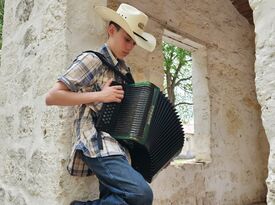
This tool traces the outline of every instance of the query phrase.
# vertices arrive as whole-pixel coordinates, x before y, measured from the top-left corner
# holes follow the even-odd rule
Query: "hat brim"
[[[154,36],[148,33],[144,32],[141,34],[139,34],[139,36],[135,34],[134,33],[126,21],[126,20],[113,10],[109,8],[102,6],[97,6],[96,5],[95,10],[99,16],[100,16],[106,21],[112,21],[119,25],[120,27],[124,29],[127,34],[135,41],[137,45],[151,52],[155,49],[156,44],[156,40]]]

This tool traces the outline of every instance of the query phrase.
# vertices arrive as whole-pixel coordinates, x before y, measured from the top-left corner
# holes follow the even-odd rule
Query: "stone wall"
[[[275,133],[275,123],[274,119],[275,113],[275,99],[274,95],[275,85],[275,74],[274,70],[275,64],[275,54],[274,50],[275,46],[275,37],[274,35],[275,29],[274,25],[275,13],[274,1],[270,0],[259,1],[257,0],[250,0],[250,4],[253,10],[254,21],[255,25],[256,41],[256,60],[255,64],[256,78],[256,85],[257,97],[259,102],[261,106],[262,116],[263,125],[271,148],[269,156],[269,171],[267,181],[268,190],[267,201],[269,205],[275,204],[275,179],[274,181],[275,173],[275,165],[274,161],[275,157],[275,153],[274,149],[275,145],[274,139]]]
[[[53,204],[59,189],[58,172],[63,170],[61,160],[66,153],[54,145],[58,143],[62,145],[64,140],[57,137],[61,135],[64,122],[62,118],[62,112],[57,109],[53,113],[48,112],[44,104],[44,95],[47,91],[53,78],[56,78],[57,68],[66,66],[66,55],[64,51],[66,50],[65,33],[65,22],[64,15],[66,7],[65,2],[30,0],[24,0],[22,1],[6,1],[5,7],[2,56],[2,64],[0,72],[1,83],[0,110],[0,126],[1,134],[0,141],[1,145],[0,152],[0,159],[1,163],[0,174],[0,204],[3,205],[15,204],[19,205],[34,204]]]
[[[71,135],[72,113],[68,108],[46,107],[44,103],[45,94],[78,53],[88,49],[94,49],[104,41],[104,23],[91,11],[94,4],[106,4],[106,1],[96,0],[89,0],[82,2],[70,0],[66,1],[17,0],[15,1],[6,1],[3,49],[2,53],[0,105],[0,143],[7,146],[1,146],[0,151],[0,205],[31,205],[36,204],[67,205],[71,199],[91,199],[97,196],[97,182],[95,178],[78,178],[69,176],[66,171],[66,165],[71,146]],[[156,205],[182,204],[195,205],[237,205],[250,204],[265,200],[266,191],[264,182],[266,175],[267,146],[260,118],[260,110],[255,96],[254,73],[254,39],[253,28],[237,12],[228,0],[193,1],[189,0],[174,0],[170,1],[160,0],[144,1],[127,0],[127,2],[145,11],[151,18],[147,30],[155,35],[158,43],[156,51],[149,53],[137,48],[127,60],[132,69],[137,80],[149,80],[161,86],[163,78],[161,46],[163,29],[165,28],[206,45],[208,74],[207,75],[210,99],[211,148],[212,163],[188,164],[179,167],[170,166],[161,173],[152,184]],[[109,6],[116,8],[119,1],[108,1]]]

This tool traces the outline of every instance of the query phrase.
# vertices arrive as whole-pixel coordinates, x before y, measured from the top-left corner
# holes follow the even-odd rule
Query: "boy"
[[[120,85],[110,86],[113,80],[122,82],[122,79],[111,70],[106,67],[96,55],[90,52],[84,52],[74,61],[65,74],[58,78],[58,82],[54,86],[48,93],[46,97],[46,105],[53,105],[70,106],[79,105],[74,125],[75,130],[74,134],[76,139],[68,166],[68,170],[71,175],[78,176],[86,176],[95,174],[99,180],[99,185],[100,195],[98,200],[84,202],[78,201],[73,201],[70,205],[112,205],[110,204],[124,205],[128,204],[135,205],[148,205],[152,204],[153,198],[152,190],[142,176],[132,168],[127,159],[126,149],[107,133],[103,132],[98,133],[94,125],[94,118],[101,107],[102,103],[115,102],[121,102],[125,93]],[[148,19],[146,15],[134,7],[126,4],[121,4],[116,12],[101,5],[95,8],[96,12],[105,20],[110,22],[107,29],[108,35],[108,40],[101,48],[99,52],[104,55],[108,62],[114,65],[119,71],[125,75],[130,71],[123,60],[132,50],[137,45],[149,51],[153,51],[155,47],[156,41],[152,35],[143,31]]]

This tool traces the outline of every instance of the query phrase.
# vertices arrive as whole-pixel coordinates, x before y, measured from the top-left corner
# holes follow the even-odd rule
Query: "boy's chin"
[[[129,54],[124,54],[117,57],[117,58],[121,60],[127,56]]]

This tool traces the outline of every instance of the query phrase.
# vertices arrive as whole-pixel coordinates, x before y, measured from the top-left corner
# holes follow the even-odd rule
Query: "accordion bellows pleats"
[[[97,129],[108,133],[129,149],[133,168],[143,175],[144,178],[149,182],[151,182],[155,175],[168,163],[181,152],[184,142],[184,132],[178,115],[174,107],[156,85],[149,82],[143,82],[124,86],[124,98],[121,103],[105,103],[99,113],[96,125]]]

